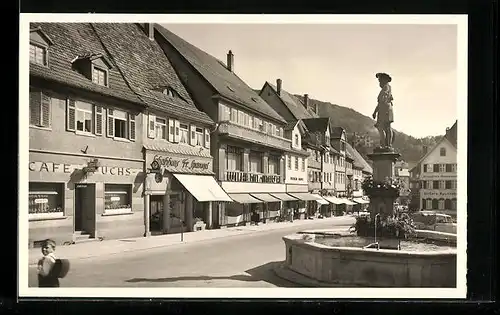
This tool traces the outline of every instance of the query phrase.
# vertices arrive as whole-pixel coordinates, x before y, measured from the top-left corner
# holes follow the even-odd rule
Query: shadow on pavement
[[[203,275],[195,276],[182,276],[176,277],[154,278],[134,278],[126,280],[124,282],[132,283],[149,282],[153,283],[166,282],[164,283],[182,281],[200,281],[223,280],[229,280],[251,282],[263,281],[280,287],[295,287],[296,285],[280,278],[274,273],[274,268],[282,262],[270,262],[265,264],[245,271],[248,275],[217,276],[207,276]]]

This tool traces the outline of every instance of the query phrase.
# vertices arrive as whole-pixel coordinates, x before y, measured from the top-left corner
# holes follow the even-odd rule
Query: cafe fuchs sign
[[[59,163],[51,162],[29,161],[29,172],[52,173],[61,173],[72,174],[76,170],[84,170],[91,174],[96,174],[118,176],[130,176],[135,175],[143,170],[125,167],[111,166],[102,166],[97,162],[94,159],[85,164],[75,164]]]
[[[158,170],[162,168],[169,169],[186,170],[195,171],[206,170],[210,170],[210,165],[211,165],[210,161],[206,162],[188,158],[176,158],[167,156],[155,155],[151,164],[151,170]]]

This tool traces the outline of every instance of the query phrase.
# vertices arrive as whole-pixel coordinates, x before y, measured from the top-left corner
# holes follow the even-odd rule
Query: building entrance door
[[[87,234],[91,237],[95,237],[96,223],[96,212],[95,205],[96,201],[95,194],[95,184],[75,184],[75,198],[74,229],[75,233]]]
[[[150,229],[152,233],[155,233],[162,232],[163,220],[163,206],[164,208],[163,202],[164,196],[162,195],[151,195],[150,198]]]

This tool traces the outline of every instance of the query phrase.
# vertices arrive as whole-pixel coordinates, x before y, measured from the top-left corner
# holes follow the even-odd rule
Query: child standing
[[[55,255],[56,242],[50,239],[48,239],[43,242],[42,247],[42,251],[43,257],[39,260],[38,265],[38,279],[39,287],[60,287],[58,276],[55,271],[54,268],[57,259]]]

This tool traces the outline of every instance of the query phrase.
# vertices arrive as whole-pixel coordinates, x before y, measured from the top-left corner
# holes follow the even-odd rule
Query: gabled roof
[[[342,132],[345,130],[341,127],[335,126],[337,127],[332,127],[330,128],[331,138],[337,139],[341,138],[342,134]]]
[[[220,95],[241,105],[241,106],[257,112],[266,117],[282,123],[286,123],[284,119],[251,88],[233,72],[229,71],[223,62],[205,52],[176,35],[160,25],[156,24],[154,25],[160,35],[178,51],[184,58]]]
[[[455,121],[455,122],[451,128],[447,130],[445,136],[448,141],[456,148],[457,148],[457,121]]]
[[[434,145],[432,149],[428,150],[426,154],[423,155],[417,163],[417,165],[418,165],[430,155],[430,153],[434,151],[443,141],[448,141],[456,150],[457,148],[457,129],[456,131],[457,125],[457,120],[452,127],[446,131],[446,134]]]
[[[355,165],[362,168],[362,171],[368,173],[372,174],[373,173],[373,169],[357,150],[353,147],[347,142],[346,143],[346,152],[347,152],[353,157]]]
[[[44,66],[33,63],[29,64],[30,76],[58,83],[67,86],[81,89],[127,101],[144,106],[144,104],[130,88],[117,68],[115,64],[111,61],[114,67],[109,70],[109,87],[103,86],[94,83],[84,75],[73,67],[72,62],[77,56],[92,54],[99,54],[106,57],[110,60],[108,53],[107,53],[90,23],[31,23],[32,28],[41,27],[46,35],[50,37],[53,43],[48,50],[49,61],[48,66]]]
[[[129,23],[95,23],[93,26],[104,46],[120,69],[124,77],[131,87],[150,108],[156,109],[178,118],[183,118],[208,124],[214,123],[207,114],[197,109],[189,94],[181,82],[170,62],[164,52],[156,41],[150,40],[140,25]],[[173,89],[179,97],[170,96],[162,92],[165,87]]]
[[[322,118],[314,118],[302,119],[308,130],[313,133],[316,132],[326,132],[327,129],[329,125],[330,119],[329,117],[324,117]]]
[[[55,44],[54,43],[50,37],[45,33],[41,27],[42,26],[38,26],[30,28],[30,33],[33,32],[37,32],[42,36],[45,41],[51,45]]]
[[[279,97],[283,104],[297,120],[302,119],[317,118],[318,116],[308,109],[306,109],[302,101],[301,101],[295,96],[282,89],[281,90],[279,95],[277,92],[277,87],[269,82],[266,82],[261,92],[267,84],[275,94],[275,95]]]

